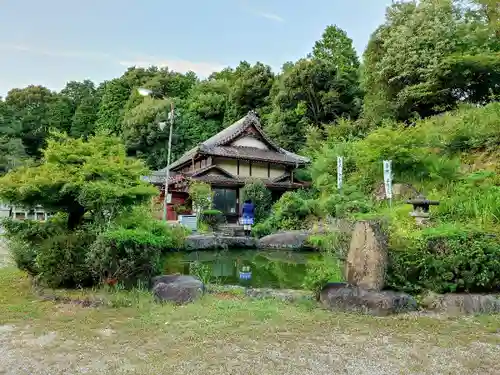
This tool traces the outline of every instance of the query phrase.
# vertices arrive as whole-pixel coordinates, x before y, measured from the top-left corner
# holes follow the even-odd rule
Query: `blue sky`
[[[227,65],[234,66],[241,60],[252,62],[261,61],[278,70],[285,61],[294,61],[308,53],[327,25],[335,24],[344,29],[353,40],[357,51],[361,54],[373,30],[383,21],[386,7],[392,0],[146,0],[0,0],[0,96],[4,96],[10,88],[39,84],[58,90],[69,80],[91,79],[97,82],[120,76],[128,66],[166,65],[177,71],[193,70],[203,77]]]

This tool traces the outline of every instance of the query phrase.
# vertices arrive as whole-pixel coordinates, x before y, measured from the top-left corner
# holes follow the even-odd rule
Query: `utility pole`
[[[167,222],[167,208],[169,203],[168,194],[168,184],[170,176],[171,152],[171,147],[173,130],[174,122],[174,105],[172,101],[170,107],[170,111],[171,112],[167,113],[167,117],[170,121],[169,137],[168,140],[167,163],[166,172],[164,201],[163,220]]]
[[[170,176],[171,153],[172,143],[172,137],[173,133],[174,121],[175,110],[173,100],[170,103],[170,112],[167,108],[166,113],[168,121],[169,119],[170,125],[168,142],[167,155],[167,161],[165,181],[164,189],[163,212],[163,220],[167,222],[167,208],[169,203],[168,194],[168,184]],[[139,88],[138,93],[142,96],[149,96],[155,98],[162,99],[166,99],[167,97],[161,94],[155,93],[151,90],[143,88]],[[166,122],[161,122],[158,124],[161,131],[163,131],[166,125]]]

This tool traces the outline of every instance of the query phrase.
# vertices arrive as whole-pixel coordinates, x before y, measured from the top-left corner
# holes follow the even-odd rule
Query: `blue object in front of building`
[[[252,276],[252,273],[250,272],[245,272],[241,271],[240,273],[239,271],[239,276],[240,280],[250,280]]]

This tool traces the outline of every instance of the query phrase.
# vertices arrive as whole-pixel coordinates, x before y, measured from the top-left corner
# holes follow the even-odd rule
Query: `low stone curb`
[[[500,313],[500,294],[456,294],[452,293],[448,294],[441,294],[429,293],[422,297],[421,306],[427,311],[443,313],[450,315],[464,315],[487,314],[496,314]]]
[[[184,250],[187,251],[212,250],[227,249],[235,248],[240,249],[255,249],[257,246],[257,240],[251,237],[238,237],[234,236],[212,235],[200,235],[191,235],[186,238],[184,245]]]
[[[225,293],[232,293],[255,299],[274,299],[288,302],[309,301],[314,301],[315,299],[313,294],[309,291],[305,290],[283,289],[261,288],[248,288],[236,285],[208,285],[206,288],[206,292],[210,294]]]

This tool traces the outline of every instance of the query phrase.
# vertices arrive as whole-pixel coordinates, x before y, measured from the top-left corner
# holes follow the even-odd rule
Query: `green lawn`
[[[107,305],[97,308],[89,308],[76,305],[42,301],[32,293],[28,280],[24,274],[12,268],[2,268],[0,274],[0,374],[193,374],[257,374],[261,375],[286,374],[499,374],[500,368],[498,357],[500,350],[500,316],[452,318],[440,316],[429,317],[410,315],[387,318],[377,318],[351,314],[332,313],[307,304],[292,305],[275,301],[256,301],[233,295],[206,296],[199,302],[183,307],[154,304],[147,293],[136,292],[132,293],[94,294],[87,291],[57,292],[77,298],[106,298],[115,308]]]

